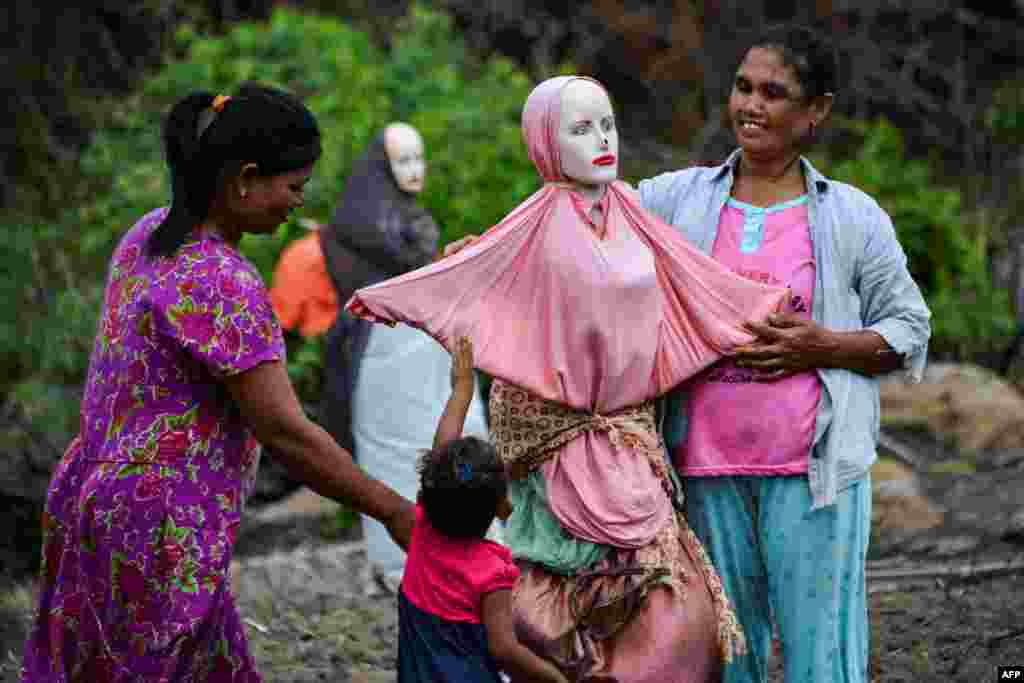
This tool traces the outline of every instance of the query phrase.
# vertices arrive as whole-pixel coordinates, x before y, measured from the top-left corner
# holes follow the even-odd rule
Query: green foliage
[[[384,89],[393,105],[392,119],[407,120],[419,129],[424,138],[429,165],[427,185],[421,199],[442,227],[442,242],[449,242],[470,233],[479,233],[498,222],[505,214],[539,187],[540,181],[527,155],[521,136],[520,114],[533,83],[507,59],[493,58],[481,64],[471,61],[462,42],[455,39],[450,19],[445,15],[414,7],[396,38],[385,76]]]
[[[1006,292],[994,287],[987,267],[985,230],[968,222],[963,215],[959,190],[939,185],[928,161],[906,159],[901,132],[883,118],[872,123],[854,122],[846,124],[863,138],[853,158],[823,164],[830,176],[858,187],[873,197],[891,216],[901,243],[907,255],[909,268],[925,295],[933,314],[933,348],[963,352],[968,346],[1007,335],[1012,327],[1009,299]]]
[[[1006,83],[996,91],[993,104],[986,113],[985,122],[988,129],[993,132],[999,142],[1006,144],[1014,144],[1019,145],[1024,143],[1024,85],[1020,81],[1014,80]]]
[[[169,186],[160,140],[162,116],[177,99],[196,89],[230,93],[244,80],[259,80],[297,93],[318,117],[325,150],[307,190],[305,216],[327,222],[342,192],[348,169],[388,121],[407,120],[423,132],[430,169],[423,200],[441,225],[443,241],[488,228],[539,185],[520,138],[519,113],[532,84],[506,60],[473,61],[454,34],[448,17],[416,6],[392,34],[392,54],[385,56],[365,34],[335,19],[283,9],[276,9],[269,23],[238,23],[223,35],[203,35],[190,24],[178,28],[168,62],[132,95],[118,100],[106,114],[78,164],[78,179],[65,188],[66,202],[45,220],[29,217],[11,231],[13,237],[0,247],[0,258],[12,265],[12,276],[0,284],[8,301],[17,301],[17,315],[0,316],[0,359],[7,369],[5,391],[17,397],[41,383],[72,384],[83,382],[101,304],[107,261],[121,235],[144,213],[169,202]],[[305,402],[312,403],[319,388],[320,340],[289,340],[289,372]],[[269,282],[281,249],[305,231],[293,220],[268,237],[244,237],[241,248]],[[35,411],[52,425],[73,423],[75,401]]]

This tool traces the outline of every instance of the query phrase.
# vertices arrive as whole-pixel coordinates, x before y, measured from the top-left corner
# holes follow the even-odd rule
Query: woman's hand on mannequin
[[[736,348],[734,358],[738,367],[761,370],[757,377],[763,381],[774,381],[804,371],[823,366],[829,354],[834,353],[838,346],[827,330],[811,320],[792,315],[774,314],[763,322],[749,322],[744,326],[757,337],[752,343]]]
[[[758,380],[763,381],[776,381],[801,372],[822,368],[839,368],[870,376],[891,372],[901,367],[902,359],[879,334],[871,330],[860,330],[848,332],[834,332],[811,320],[791,314],[773,314],[764,322],[747,322],[746,328],[757,337],[753,343],[736,348],[734,359],[737,366],[760,370]]]
[[[443,253],[443,257],[448,257],[453,255],[475,242],[480,237],[477,235],[468,235],[445,246]]]

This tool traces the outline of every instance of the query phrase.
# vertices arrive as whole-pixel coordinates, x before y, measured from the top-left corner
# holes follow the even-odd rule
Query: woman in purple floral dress
[[[173,206],[146,214],[123,238],[111,260],[102,314],[82,404],[80,430],[54,473],[43,518],[45,536],[38,606],[26,648],[23,682],[260,682],[230,590],[228,571],[243,502],[252,487],[259,459],[258,441],[272,446],[295,475],[323,495],[342,500],[383,522],[404,548],[413,519],[411,505],[387,487],[365,476],[323,430],[305,418],[287,376],[283,339],[258,272],[236,249],[242,232],[273,232],[303,200],[303,188],[320,153],[319,132],[313,115],[291,95],[251,84],[232,97],[193,93],[172,108],[163,131],[174,191]]]

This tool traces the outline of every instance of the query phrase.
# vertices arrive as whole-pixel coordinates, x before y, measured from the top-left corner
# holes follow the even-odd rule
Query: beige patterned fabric
[[[492,439],[502,460],[510,467],[513,478],[523,478],[531,471],[556,454],[562,446],[587,431],[607,431],[614,446],[639,452],[647,456],[655,467],[665,467],[661,444],[657,434],[653,401],[605,415],[574,410],[570,407],[540,398],[518,387],[496,379],[492,383],[489,403]]]
[[[553,575],[533,567],[525,573],[516,594],[520,597],[520,612],[534,625],[535,639],[543,640],[545,651],[569,669],[588,668],[601,649],[596,642],[613,636],[636,614],[653,585],[665,585],[684,598],[692,579],[686,568],[696,568],[710,594],[717,623],[717,641],[724,663],[747,651],[745,638],[708,554],[679,511],[650,544],[635,550],[613,549],[608,557],[590,570],[570,577]],[[495,378],[490,391],[491,436],[499,454],[516,478],[522,478],[549,459],[557,457],[562,446],[587,431],[606,431],[616,448],[646,457],[669,497],[677,495],[658,433],[652,401],[607,415],[590,414],[539,398],[518,387]],[[542,624],[543,638],[536,630]]]

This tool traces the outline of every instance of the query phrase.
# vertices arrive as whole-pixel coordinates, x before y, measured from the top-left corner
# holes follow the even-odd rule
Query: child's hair
[[[482,439],[470,436],[452,440],[439,448],[423,453],[417,467],[420,477],[420,501],[432,526],[442,535],[457,539],[483,538],[495,518],[500,504],[507,496],[508,482],[506,471],[493,445]]]

